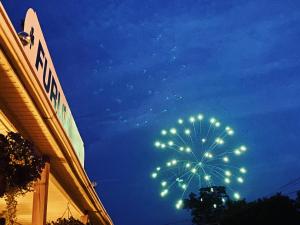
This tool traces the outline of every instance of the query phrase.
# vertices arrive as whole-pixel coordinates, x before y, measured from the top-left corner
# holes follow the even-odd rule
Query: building
[[[18,198],[18,205],[17,212],[18,224],[27,225],[27,224],[44,225],[46,221],[51,221],[61,217],[73,216],[85,223],[89,220],[91,224],[112,225],[113,223],[103,206],[95,190],[84,169],[84,146],[61,87],[35,12],[31,8],[27,12],[24,25],[24,31],[18,35],[13,26],[2,4],[0,2],[0,132],[4,134],[10,131],[19,132],[27,139],[31,141],[42,154],[48,156],[50,160],[43,171],[41,180],[35,186],[35,191]],[[0,218],[5,215],[5,201],[0,198]]]

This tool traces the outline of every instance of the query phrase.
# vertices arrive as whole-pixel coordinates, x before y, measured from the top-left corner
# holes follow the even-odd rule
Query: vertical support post
[[[37,225],[46,225],[47,212],[48,192],[49,183],[50,163],[46,162],[43,170],[41,174],[41,178],[34,184],[33,205],[32,212],[32,224]]]
[[[80,221],[84,224],[87,224],[88,222],[88,215],[86,214],[80,217]]]

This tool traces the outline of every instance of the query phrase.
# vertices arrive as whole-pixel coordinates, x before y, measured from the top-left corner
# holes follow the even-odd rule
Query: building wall
[[[49,219],[52,213],[54,218],[61,217],[66,208],[68,203],[76,217],[84,216],[88,215],[93,224],[102,225],[112,225],[113,223],[103,206],[84,169],[72,144],[61,123],[55,115],[55,112],[43,90],[35,70],[29,62],[25,49],[19,38],[4,9],[0,1],[0,132],[5,133],[9,131],[18,131],[24,137],[32,142],[40,153],[48,157],[50,162],[47,164],[50,168],[49,193],[48,201],[50,206],[48,209]],[[25,201],[28,207],[34,201],[29,199]],[[0,204],[0,210],[4,207]]]

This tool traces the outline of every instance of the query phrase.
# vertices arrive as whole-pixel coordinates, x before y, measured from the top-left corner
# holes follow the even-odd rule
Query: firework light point
[[[199,114],[185,118],[179,118],[173,127],[162,129],[159,136],[154,142],[154,146],[157,151],[161,151],[162,155],[168,159],[162,164],[157,166],[151,174],[151,178],[158,181],[159,188],[159,194],[163,199],[172,193],[172,196],[177,196],[175,203],[176,209],[181,209],[185,198],[192,192],[198,191],[200,188],[204,188],[218,186],[225,186],[227,191],[231,198],[238,200],[241,198],[240,189],[241,185],[245,182],[246,168],[240,164],[241,157],[247,152],[247,147],[234,138],[235,131],[230,126],[222,124],[217,118],[212,117],[206,118],[203,114]]]

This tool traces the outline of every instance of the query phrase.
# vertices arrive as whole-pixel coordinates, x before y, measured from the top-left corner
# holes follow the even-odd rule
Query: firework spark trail
[[[170,191],[175,192],[179,192],[180,199],[176,201],[175,205],[178,210],[182,207],[185,196],[188,191],[196,191],[201,188],[219,185],[226,186],[230,191],[232,195],[235,199],[239,199],[240,195],[236,190],[235,185],[244,183],[244,176],[247,172],[246,168],[237,166],[238,164],[238,157],[244,154],[247,150],[246,146],[242,145],[236,145],[232,137],[235,131],[229,126],[222,127],[220,122],[215,118],[205,119],[203,114],[189,117],[186,121],[181,118],[177,120],[178,126],[162,130],[160,138],[154,144],[157,149],[163,151],[171,151],[176,153],[178,158],[169,159],[163,166],[157,167],[155,171],[151,175],[153,179],[160,179],[160,185],[162,189],[160,192],[161,197],[166,197]],[[237,163],[232,166],[232,161]]]

